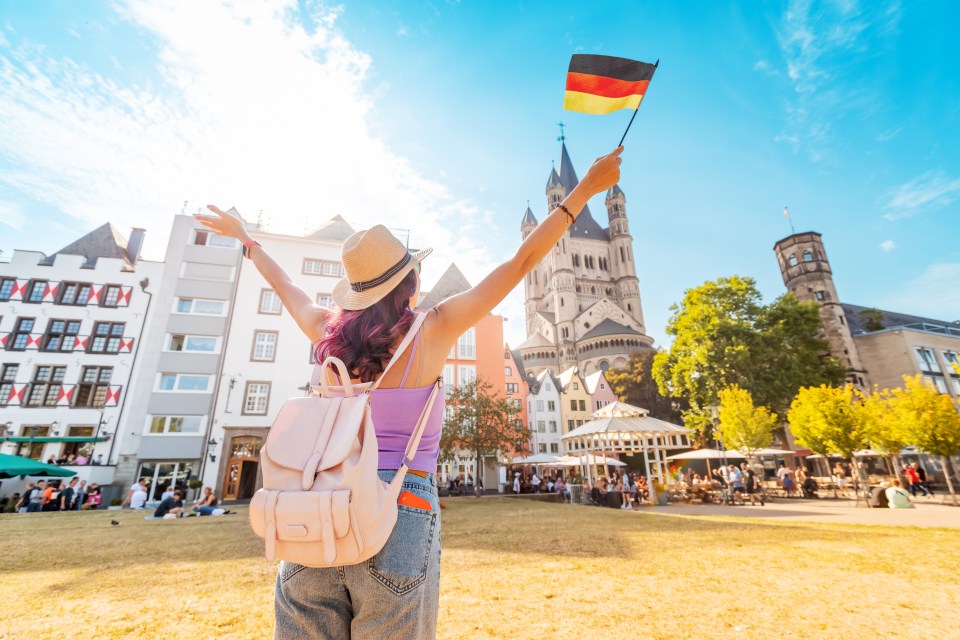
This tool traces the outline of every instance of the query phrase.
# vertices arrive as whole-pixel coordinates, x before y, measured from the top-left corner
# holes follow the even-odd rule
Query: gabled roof
[[[640,332],[607,318],[594,327],[586,334],[580,338],[581,341],[611,335],[642,335]]]
[[[527,373],[521,356],[518,350],[509,350],[509,346],[504,347],[510,351],[515,365],[517,368],[519,376],[526,381],[529,381],[529,377]]]
[[[424,310],[433,308],[448,298],[466,291],[472,287],[455,263],[451,264],[430,291],[424,294],[417,308]]]
[[[555,314],[551,312],[545,311],[538,311],[537,313],[547,321],[548,323],[553,324],[555,323]]]
[[[59,254],[80,255],[86,258],[83,268],[91,268],[95,266],[98,258],[120,258],[128,265],[132,266],[127,250],[127,239],[118,229],[108,222],[95,229],[46,258],[45,262],[52,264],[54,256]]]
[[[852,335],[854,336],[872,333],[866,329],[864,319],[861,314],[865,311],[878,311],[882,316],[881,322],[884,330],[895,329],[911,329],[945,334],[960,337],[960,321],[946,321],[875,309],[852,304],[842,303],[842,308]]]
[[[579,378],[582,383],[582,379],[579,375],[578,368],[577,366],[573,366],[560,373],[558,379],[561,385],[561,389],[566,392],[571,382],[572,382]]]
[[[528,205],[523,218],[521,225],[521,227],[530,226],[537,226],[538,222],[533,213]]]
[[[592,394],[596,393],[599,383],[601,379],[605,380],[605,371],[599,370],[583,379],[588,392],[592,395]]]
[[[340,215],[337,215],[319,226],[311,233],[306,237],[309,239],[343,241],[356,232]]]
[[[517,351],[533,348],[544,347],[555,348],[555,345],[539,332],[537,332],[532,335],[528,336],[526,340],[516,347]]]
[[[550,369],[545,369],[537,375],[534,382],[529,383],[531,393],[535,395],[539,394],[543,383],[548,380],[552,381],[554,390],[559,394],[562,387],[556,377]]]

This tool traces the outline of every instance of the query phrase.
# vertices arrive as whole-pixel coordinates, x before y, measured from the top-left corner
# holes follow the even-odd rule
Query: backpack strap
[[[417,314],[407,333],[395,351],[393,356],[380,375],[370,388],[370,391],[375,390],[384,378],[386,374],[406,349],[417,334],[423,323],[426,317],[426,312],[417,313]]]
[[[416,453],[437,396],[442,383],[442,377],[439,377],[435,383],[422,412],[411,435],[404,453],[401,466],[390,484],[391,490],[395,498],[399,495],[403,480]]]

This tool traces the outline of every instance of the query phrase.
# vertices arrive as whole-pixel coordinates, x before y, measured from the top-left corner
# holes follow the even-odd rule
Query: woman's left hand
[[[214,205],[208,205],[207,207],[213,214],[194,214],[195,219],[209,229],[218,235],[235,238],[244,241],[249,240],[249,236],[246,231],[243,221],[237,217],[221,210]]]

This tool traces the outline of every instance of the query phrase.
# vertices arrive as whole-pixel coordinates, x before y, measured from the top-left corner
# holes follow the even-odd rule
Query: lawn
[[[847,526],[719,518],[682,518],[503,498],[449,499],[443,517],[443,559],[439,638],[574,638],[622,640],[636,638],[957,638],[960,603],[960,530]],[[6,547],[0,562],[0,591],[9,597],[0,619],[0,639],[104,638],[265,638],[272,634],[272,593],[276,567],[262,558],[262,542],[251,534],[244,515],[145,522],[141,515],[126,511],[1,516],[0,533]]]

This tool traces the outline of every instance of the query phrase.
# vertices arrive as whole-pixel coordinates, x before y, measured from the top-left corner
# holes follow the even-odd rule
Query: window
[[[121,287],[114,285],[106,285],[101,292],[100,303],[102,307],[117,307],[121,291]]]
[[[26,405],[35,407],[44,406],[51,407],[56,405],[66,370],[66,366],[36,366],[35,373],[27,398]]]
[[[333,309],[336,306],[331,295],[327,293],[318,293],[317,296],[317,305],[323,308]]]
[[[586,404],[584,399],[580,399],[579,402],[579,410],[582,411],[586,411]]]
[[[73,350],[75,338],[79,332],[80,326],[80,321],[56,319],[51,319],[48,323],[40,348],[44,351],[65,351],[69,352]]]
[[[598,410],[600,410],[602,407],[602,401],[595,401],[595,411]]]
[[[195,262],[183,262],[181,268],[180,274],[183,279],[193,279],[210,281],[233,282],[234,267],[230,265],[226,265]]]
[[[457,344],[458,356],[463,359],[476,359],[475,334],[475,328],[472,327],[459,337]]]
[[[556,410],[556,405],[555,401],[549,400],[551,401],[547,401],[547,410],[551,412],[555,412]]]
[[[337,277],[341,277],[345,275],[342,265],[338,262],[315,259],[304,259],[302,273],[310,275],[320,275]]]
[[[476,368],[472,365],[460,365],[458,368],[458,384],[461,386],[468,384],[476,379]]]
[[[104,407],[112,375],[112,367],[85,366],[83,370],[80,382],[77,388],[74,406],[79,407]]]
[[[825,295],[824,291],[816,291],[815,295],[817,300],[821,301],[825,300]]]
[[[15,382],[19,366],[20,365],[12,363],[3,365],[2,374],[0,374],[0,406],[6,406]]]
[[[600,388],[601,390],[605,390],[606,389],[605,384],[601,382],[600,384]]]
[[[809,262],[813,260],[813,256],[810,250],[809,249],[805,249],[802,253],[803,260],[806,262]]]
[[[939,364],[936,360],[932,349],[921,347],[917,347],[915,350],[916,359],[921,371],[925,372],[942,373]]]
[[[557,422],[552,420],[550,421],[549,422],[549,432],[552,433],[557,433]]]
[[[540,433],[545,433],[546,431],[546,425],[545,421],[540,420],[542,421],[537,421],[537,431]]]
[[[0,301],[5,301],[9,300],[16,284],[16,280],[11,278],[2,278],[0,281]]]
[[[536,401],[536,409],[539,413],[540,412],[544,411],[544,401],[539,399],[537,400]]]
[[[268,314],[277,315],[281,314],[282,305],[279,296],[271,289],[262,289],[260,297],[258,313],[263,314]]]
[[[200,393],[209,391],[212,376],[169,373],[161,373],[158,377],[158,381],[156,391],[161,392],[185,392]]]
[[[125,323],[96,322],[94,326],[94,332],[90,339],[88,346],[88,353],[118,353],[124,330]]]
[[[34,327],[35,319],[31,318],[19,318],[16,325],[13,333],[8,342],[7,350],[20,351],[25,350],[30,338],[30,333]]]
[[[212,336],[202,336],[179,334],[170,334],[167,346],[167,351],[190,352],[215,353],[219,351],[219,338]]]
[[[267,382],[247,382],[244,395],[243,414],[261,415],[265,415],[267,411],[271,383]]]
[[[575,390],[579,390],[579,383],[575,382],[573,384],[573,389]]]
[[[33,280],[28,284],[27,294],[24,299],[25,302],[36,303],[41,303],[49,281],[43,280]]]
[[[572,411],[576,411],[577,409],[577,402],[575,399],[571,399],[570,402],[570,407]]]
[[[508,394],[513,393],[519,393],[519,383],[506,383],[506,391]]]
[[[225,315],[225,301],[218,300],[179,297],[176,301],[175,312],[181,314],[210,315],[221,316]]]
[[[948,393],[946,382],[943,377],[937,376],[923,376],[923,380],[928,384],[934,388],[940,393],[944,394]]]
[[[573,430],[574,428],[574,420],[568,420],[568,432]]]
[[[506,377],[508,377],[512,376],[512,369],[509,367],[505,367],[504,369],[504,373]]]
[[[950,371],[955,375],[960,375],[960,372],[955,371],[953,366],[960,366],[960,360],[956,351],[941,350],[941,354]]]
[[[546,444],[544,443],[539,443],[538,446],[538,452],[541,453],[546,453]]]
[[[153,434],[181,433],[188,434],[192,434],[199,433],[202,426],[202,416],[186,416],[156,415],[154,416],[148,416],[148,433]]]
[[[558,443],[550,443],[550,452],[553,453],[559,453],[559,447]]]
[[[91,283],[69,282],[62,282],[60,286],[58,303],[64,305],[69,305],[84,306],[88,304],[91,291]]]
[[[278,336],[278,332],[274,331],[256,331],[254,337],[253,345],[251,355],[251,360],[256,361],[267,361],[271,362],[275,360],[276,352],[276,345]]]
[[[233,238],[223,236],[203,230],[195,230],[194,243],[196,245],[229,248],[234,248],[238,246],[238,241]]]
[[[788,258],[788,263],[790,267],[795,266],[799,263],[795,254],[791,254]]]
[[[443,383],[446,390],[446,394],[450,395],[453,391],[455,385],[454,372],[454,365],[444,365],[443,372]]]

